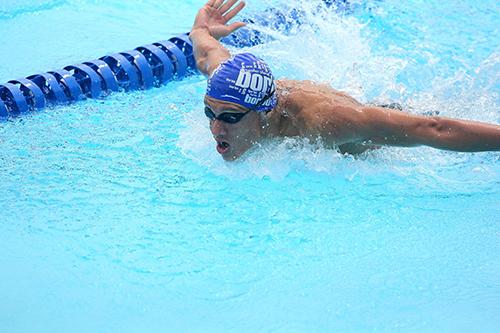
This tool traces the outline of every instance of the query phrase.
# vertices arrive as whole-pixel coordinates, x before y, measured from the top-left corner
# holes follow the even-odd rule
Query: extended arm
[[[197,67],[201,73],[209,77],[222,61],[224,61],[230,57],[229,51],[219,42],[219,39],[227,36],[246,24],[242,22],[237,22],[227,25],[227,22],[239,13],[244,8],[245,4],[243,1],[235,0],[210,0],[200,9],[198,13],[189,36],[193,43],[194,55]]]
[[[494,151],[500,151],[500,126],[473,121],[454,119],[442,117],[430,117],[414,115],[391,109],[375,107],[367,107],[362,109],[361,140],[376,144],[410,147],[414,146],[425,145],[440,149],[463,152]]]

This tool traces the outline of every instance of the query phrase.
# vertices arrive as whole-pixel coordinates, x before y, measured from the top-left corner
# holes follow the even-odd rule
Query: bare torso
[[[342,151],[353,153],[358,153],[373,147],[355,141],[356,129],[352,126],[356,119],[357,113],[362,113],[364,105],[345,93],[335,90],[326,84],[322,84],[311,81],[277,80],[278,106],[269,116],[277,126],[274,131],[274,135],[291,137],[296,136],[308,138],[314,141],[320,139],[324,145],[331,147],[336,146]]]

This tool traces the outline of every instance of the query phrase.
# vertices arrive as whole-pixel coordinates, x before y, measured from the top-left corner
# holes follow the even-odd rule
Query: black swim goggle
[[[234,124],[239,122],[246,114],[257,109],[270,98],[274,95],[275,91],[274,88],[269,94],[265,96],[262,100],[251,109],[243,113],[229,112],[224,112],[217,117],[210,107],[205,106],[205,115],[211,120],[219,120],[230,124]]]
[[[248,111],[243,113],[229,112],[225,112],[216,117],[215,113],[211,110],[211,108],[207,106],[205,108],[205,115],[211,120],[219,120],[230,124],[234,124],[240,121],[245,115],[251,111],[251,110]]]

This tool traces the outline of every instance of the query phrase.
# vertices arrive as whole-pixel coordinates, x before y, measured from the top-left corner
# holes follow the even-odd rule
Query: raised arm
[[[425,145],[440,149],[463,152],[494,151],[500,151],[500,126],[473,121],[454,119],[442,117],[432,117],[413,115],[396,110],[376,107],[367,107],[362,109],[362,130],[360,131],[363,141],[368,141],[374,144],[401,146],[407,147]]]
[[[222,61],[224,61],[230,57],[230,53],[218,40],[229,35],[246,24],[242,22],[236,22],[229,25],[226,24],[244,8],[245,2],[238,0],[210,0],[199,10],[189,36],[193,43],[194,55],[197,67],[201,73],[209,77]]]

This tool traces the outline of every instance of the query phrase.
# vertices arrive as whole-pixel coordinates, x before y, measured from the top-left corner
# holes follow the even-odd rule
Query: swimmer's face
[[[260,136],[260,122],[258,113],[251,111],[240,105],[215,99],[205,95],[204,101],[206,108],[205,112],[212,118],[216,117],[222,119],[210,119],[210,129],[217,144],[216,148],[218,152],[225,160],[230,161],[237,159],[257,142]],[[236,123],[230,123],[224,120],[232,121]]]

